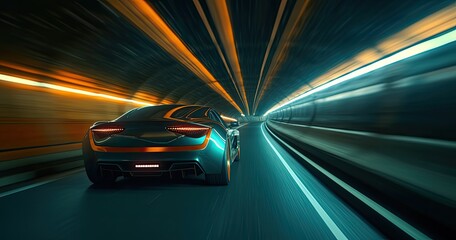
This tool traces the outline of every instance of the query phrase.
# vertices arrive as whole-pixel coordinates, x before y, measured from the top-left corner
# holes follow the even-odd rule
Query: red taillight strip
[[[167,129],[173,131],[173,130],[178,131],[206,131],[210,128],[204,127],[167,127]]]
[[[124,128],[118,127],[115,127],[111,128],[93,128],[92,131],[95,132],[105,133],[109,133],[113,132],[111,133],[121,132],[125,129]]]
[[[97,141],[111,136],[111,135],[118,134],[124,131],[124,128],[119,126],[99,126],[101,127],[96,127],[91,129],[91,130],[96,137],[97,139]]]
[[[201,150],[205,149],[209,141],[211,135],[211,131],[207,131],[210,132],[207,134],[205,139],[203,143],[199,145],[189,146],[180,146],[158,147],[113,147],[99,146],[95,144],[93,138],[93,134],[89,134],[89,139],[91,147],[94,151],[101,152],[169,152],[190,151]]]
[[[206,135],[210,128],[207,127],[182,125],[181,126],[177,125],[178,126],[170,126],[166,127],[167,130],[175,133],[187,136],[187,137],[198,138],[203,136]]]

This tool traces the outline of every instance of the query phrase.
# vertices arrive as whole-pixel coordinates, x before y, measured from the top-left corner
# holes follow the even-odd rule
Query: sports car
[[[112,121],[94,123],[85,135],[82,146],[85,168],[88,178],[95,184],[105,184],[114,183],[119,176],[130,177],[158,176],[167,175],[172,178],[179,177],[204,176],[206,183],[212,185],[227,185],[230,181],[232,163],[240,159],[240,144],[239,131],[224,122],[219,114],[210,107],[189,105],[161,105],[136,108],[129,111]]]

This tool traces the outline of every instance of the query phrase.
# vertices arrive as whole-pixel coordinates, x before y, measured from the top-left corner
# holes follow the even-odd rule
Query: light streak
[[[374,48],[367,49],[351,59],[339,65],[303,86],[291,94],[286,98],[275,104],[271,109],[278,109],[278,106],[283,106],[289,101],[309,91],[337,78],[376,61],[384,57],[404,49],[431,37],[449,30],[456,26],[456,4],[453,4],[419,21],[387,39]]]
[[[281,3],[278,10],[274,25],[268,44],[263,60],[262,66],[261,67],[260,74],[258,80],[254,97],[254,101],[253,103],[254,109],[256,112],[257,98],[258,92],[260,88],[263,77],[263,74],[265,69],[266,63],[269,57],[270,51],[275,40],[280,22],[282,21],[282,18],[285,7],[287,3],[287,0],[281,0]]]
[[[237,119],[236,119],[222,115],[221,114],[221,118],[225,120],[231,121],[235,122],[233,121],[237,121]]]
[[[264,137],[267,142],[278,158],[299,188],[309,201],[318,214],[322,219],[330,230],[334,237],[339,240],[346,240],[348,239],[345,235],[333,220],[328,214],[318,201],[309,190],[306,186],[299,178],[283,157],[271,142],[264,132],[264,122],[261,126],[261,130]]]
[[[212,17],[215,26],[219,34],[221,42],[225,50],[226,56],[230,65],[234,75],[237,82],[237,86],[239,87],[240,93],[248,114],[249,114],[249,108],[245,90],[244,86],[244,82],[241,71],[239,60],[237,53],[233,32],[232,26],[228,9],[226,1],[211,1],[206,1],[207,6]]]
[[[241,113],[243,113],[241,109],[228,93],[209,71],[187,47],[184,43],[173,31],[159,15],[146,1],[142,0],[123,1],[117,0],[108,0],[108,2],[134,24],[137,28],[141,30],[146,34],[167,52],[196,75],[212,89],[219,94]]]
[[[310,95],[354,78],[400,61],[445,45],[452,42],[456,41],[456,30],[454,30],[449,32],[442,35],[421,43],[405,49],[388,57],[372,63],[368,65],[351,72],[348,74],[331,80],[324,84],[310,90],[280,105],[275,106],[267,111],[263,116],[267,116],[268,114],[303,98]]]
[[[199,1],[200,0],[193,0],[195,6],[205,26],[218,53],[231,80],[240,99],[242,100],[242,97],[236,82],[232,74],[224,55],[212,29],[201,5]]]
[[[264,135],[263,127],[277,140],[286,146],[286,147],[308,163],[313,167],[344,189],[357,198],[372,209],[381,215],[386,219],[398,227],[403,231],[409,235],[414,239],[430,239],[430,238],[394,214],[354,188],[331,173],[326,170],[322,167],[285,142],[277,136],[264,124],[262,124],[262,130]]]
[[[36,81],[26,79],[19,77],[12,76],[3,74],[0,74],[0,81],[9,82],[17,84],[32,86],[36,87],[52,89],[64,92],[76,93],[77,94],[108,99],[113,100],[131,103],[141,105],[156,105],[148,102],[138,101],[130,99],[118,97],[101,93],[92,92],[84,90],[67,87],[53,84]]]
[[[269,88],[272,82],[273,78],[277,73],[287,57],[290,51],[290,44],[298,35],[304,27],[305,21],[308,15],[309,7],[310,0],[297,0],[283,32],[281,36],[277,46],[266,74],[263,81],[263,85],[258,84],[257,87],[254,99],[253,109],[254,115],[256,112],[259,104],[265,93]]]

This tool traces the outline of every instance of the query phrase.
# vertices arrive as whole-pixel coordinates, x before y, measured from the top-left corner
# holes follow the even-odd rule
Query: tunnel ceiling
[[[2,33],[0,37],[0,71],[5,72],[26,72],[30,75],[39,76],[50,82],[63,81],[67,84],[93,88],[120,96],[156,103],[177,103],[209,105],[226,115],[239,116],[239,108],[245,113],[260,115],[302,86],[365,49],[374,46],[384,39],[453,2],[449,1],[421,1],[413,0],[391,1],[327,1],[243,0],[213,1],[209,0],[123,1],[97,1],[93,0],[73,1],[30,1],[1,1],[0,24]],[[184,51],[172,44],[148,22],[137,16],[151,13],[151,9],[164,22],[188,51]]]

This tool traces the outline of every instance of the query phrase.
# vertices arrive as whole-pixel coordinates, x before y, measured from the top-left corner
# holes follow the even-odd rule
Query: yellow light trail
[[[304,85],[289,96],[273,106],[268,112],[272,109],[277,109],[281,106],[287,105],[290,101],[330,81],[353,71],[363,66],[367,65],[395,52],[399,51],[440,33],[456,27],[456,3],[449,6],[427,17],[408,27],[396,34],[388,38],[377,46],[373,48],[365,50],[353,58],[337,66],[315,79],[309,84]]]
[[[200,0],[193,0],[194,4],[204,24],[219,55],[230,78],[240,99],[243,101],[245,107],[246,106],[246,102],[244,101],[240,91],[237,83],[232,74],[224,55],[219,44],[216,39],[214,32],[213,32],[205,13],[199,1]],[[247,112],[248,111],[250,109],[246,108]]]
[[[148,102],[138,101],[130,99],[118,97],[102,93],[98,93],[84,90],[67,87],[43,82],[35,81],[19,77],[2,74],[0,74],[0,81],[9,82],[17,84],[32,86],[36,87],[52,89],[64,92],[74,93],[76,94],[102,98],[119,101],[131,103],[141,105],[155,105]]]
[[[233,32],[231,21],[226,2],[226,0],[215,1],[211,0],[207,0],[206,3],[213,20],[213,22],[216,28],[228,59],[230,65],[233,72],[247,112],[249,115],[249,107],[246,95],[239,59],[237,53]]]
[[[232,121],[233,122],[238,120],[236,119],[222,115],[221,114],[221,118],[228,121]]]
[[[73,72],[66,71],[61,69],[48,69],[45,71],[39,66],[32,66],[23,65],[15,63],[0,61],[0,67],[3,67],[9,70],[2,71],[4,74],[14,76],[19,76],[30,79],[39,79],[45,82],[51,83],[56,82],[61,82],[57,85],[66,86],[79,86],[79,89],[87,89],[99,91],[108,93],[116,95],[126,95],[125,89],[119,86],[110,85],[108,89],[97,79],[90,78],[86,76],[80,75]],[[146,96],[149,98],[152,96]]]
[[[207,69],[191,52],[182,41],[171,29],[151,6],[148,5],[146,1],[142,0],[123,1],[117,0],[108,0],[109,3],[137,27],[141,30],[171,55],[190,70],[203,81],[212,89],[219,94],[225,99],[241,113],[243,113],[241,109],[228,93]]]

